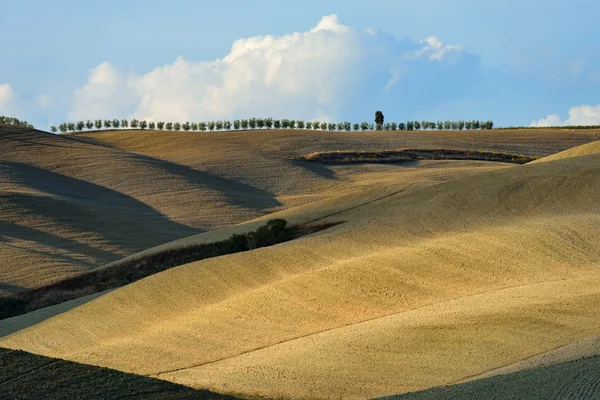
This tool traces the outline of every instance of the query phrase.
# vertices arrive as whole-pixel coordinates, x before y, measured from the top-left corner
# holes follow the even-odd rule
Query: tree
[[[444,128],[445,130],[449,130],[452,129],[452,123],[450,121],[446,120],[444,123]]]
[[[105,128],[107,129],[112,127],[112,121],[110,120],[104,120],[104,122],[103,123]]]
[[[216,125],[214,121],[209,121],[207,125],[208,125],[208,129],[211,131],[214,131],[215,127],[215,125]]]
[[[398,124],[398,128],[401,132],[402,131],[406,130],[406,125],[404,123],[400,123]]]
[[[207,127],[207,126],[206,122],[199,122],[198,125],[199,130],[203,132],[206,131]]]
[[[148,128],[151,130],[155,130],[156,128],[156,123],[152,121],[148,123]]]
[[[463,120],[459,120],[457,124],[457,126],[456,124],[458,130],[462,130],[464,129],[466,124],[465,123]]]
[[[281,121],[279,120],[274,120],[273,125],[275,129],[281,129]]]
[[[472,125],[471,121],[465,121],[464,125],[466,130],[470,130],[472,129]]]
[[[368,130],[369,126],[369,124],[368,123],[363,121],[360,125],[361,130],[364,131]]]
[[[70,121],[67,125],[68,130],[72,132],[74,132],[76,128],[76,127],[75,123],[71,122]]]
[[[380,111],[376,111],[375,116],[375,123],[378,128],[379,131],[384,123],[384,116],[382,112]]]
[[[407,121],[406,126],[406,130],[409,131],[413,131],[414,127],[414,123],[411,121]]]
[[[95,120],[94,123],[95,128],[97,129],[101,129],[102,127],[102,120]]]
[[[165,126],[165,123],[162,121],[160,121],[156,123],[156,125],[158,129],[159,130],[163,130]]]
[[[398,127],[397,123],[393,122],[392,124],[391,122],[391,129],[392,131],[396,131]]]
[[[421,129],[421,125],[419,121],[414,121],[413,125],[415,130],[419,130]]]
[[[307,121],[306,124],[306,129],[309,130],[313,129],[313,123],[311,121]]]
[[[296,121],[294,120],[290,120],[289,119],[288,124],[289,129],[294,129],[296,126]]]
[[[242,129],[248,129],[248,121],[247,119],[244,119],[241,121],[241,125]]]
[[[320,122],[318,121],[316,121],[312,123],[313,127],[313,129],[318,130],[320,129]]]
[[[174,122],[173,129],[176,131],[180,131],[182,126],[181,127],[181,123],[177,122],[175,124]]]
[[[94,127],[94,123],[90,120],[87,120],[86,123],[86,128],[89,130],[93,128]]]
[[[233,128],[236,130],[240,129],[240,120],[234,120],[233,123]]]
[[[81,131],[80,132],[84,129],[85,125],[84,121],[78,121],[76,125],[76,126],[77,131]]]
[[[131,128],[138,128],[139,125],[139,121],[136,119],[132,119],[130,124]]]
[[[113,119],[112,123],[113,127],[118,129],[120,125],[120,120],[116,119]]]
[[[297,121],[296,124],[298,129],[304,129],[305,127],[305,122],[303,121]]]
[[[66,123],[61,123],[59,126],[59,131],[60,129],[61,133],[66,133],[68,129]]]
[[[353,126],[353,130],[355,131],[359,131],[360,129],[360,124],[356,123],[354,123]]]
[[[231,121],[224,121],[223,123],[224,129],[229,131],[230,130],[231,130],[232,125]]]
[[[255,118],[251,118],[249,121],[249,126],[251,129],[255,129],[257,124],[257,119]]]
[[[337,130],[339,131],[343,131],[344,129],[344,124],[341,122],[337,124]]]
[[[139,122],[139,126],[142,130],[147,128],[148,124],[146,120],[143,120]]]
[[[474,121],[472,121],[472,125],[473,129],[479,129],[480,127],[480,121],[476,120]]]
[[[197,131],[198,129],[198,124],[195,122],[193,122],[192,124],[191,122],[190,129],[193,131]]]
[[[223,122],[221,121],[217,121],[215,124],[216,130],[222,130],[223,128]]]
[[[490,130],[493,129],[494,125],[492,121],[486,121],[484,125],[485,125],[485,129],[486,129]]]
[[[269,118],[265,119],[265,125],[267,129],[271,129],[273,125],[273,120],[272,118]]]
[[[128,128],[128,121],[127,119],[123,119],[122,118],[121,123],[122,128]]]
[[[165,125],[166,130],[167,130],[171,131],[173,128],[173,123],[171,122],[167,122]]]
[[[50,126],[50,129],[52,133],[56,133],[57,131],[57,127],[55,126]]]

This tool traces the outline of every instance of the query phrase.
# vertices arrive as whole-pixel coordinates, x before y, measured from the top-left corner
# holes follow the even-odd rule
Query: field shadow
[[[35,249],[24,248],[16,245],[10,242],[10,238],[25,240],[56,248],[72,253],[81,254],[94,259],[98,262],[105,263],[122,257],[118,254],[82,243],[68,238],[59,236],[28,227],[15,224],[10,222],[0,221],[0,242],[7,246],[24,250],[80,267],[83,266],[89,268],[96,266],[94,263],[87,262],[83,260],[63,254]]]
[[[336,180],[338,179],[335,172],[327,167],[326,165],[308,162],[304,161],[292,160],[287,160],[288,163],[293,166],[302,168],[313,174],[325,179]]]
[[[162,170],[167,173],[184,179],[192,185],[204,188],[221,193],[232,205],[258,211],[265,211],[283,205],[276,198],[274,194],[266,190],[235,180],[224,178],[183,165],[164,160],[135,153],[127,153],[131,156],[147,164],[153,168]]]
[[[131,251],[141,250],[149,245],[154,245],[203,232],[203,230],[191,227],[172,221],[166,216],[153,208],[132,197],[102,186],[25,164],[14,162],[6,162],[1,165],[12,181],[43,193],[50,196],[35,195],[22,193],[12,193],[2,197],[14,208],[51,219],[59,225],[67,226],[77,231],[93,234],[113,247]],[[86,249],[79,243],[69,242],[68,240],[61,243],[66,248],[83,250],[85,254],[90,254],[90,249]],[[43,238],[38,235],[44,235],[36,230],[32,232],[20,232],[29,235],[33,234],[52,243],[56,241],[52,234]]]

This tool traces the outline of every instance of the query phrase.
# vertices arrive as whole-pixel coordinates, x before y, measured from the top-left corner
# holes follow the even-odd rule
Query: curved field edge
[[[41,399],[78,399],[97,400],[113,398],[144,399],[176,399],[235,400],[235,397],[219,394],[205,390],[198,390],[157,379],[122,372],[106,368],[93,366],[29,353],[23,351],[0,348],[0,397],[7,400],[26,399],[32,400]]]
[[[362,151],[335,151],[317,152],[306,155],[289,157],[296,161],[303,161],[337,165],[343,164],[366,163],[380,163],[403,162],[421,160],[462,160],[485,161],[509,163],[524,164],[538,159],[539,157],[497,152],[468,150],[440,149],[400,149],[396,150]]]
[[[185,247],[173,248],[128,261],[105,268],[100,268],[65,279],[49,285],[5,297],[0,297],[0,320],[17,316],[102,292],[124,286],[157,273],[185,264],[201,260],[278,244],[323,230],[339,224],[335,223],[317,224],[287,227],[287,221],[280,219],[273,219],[254,231],[243,234],[234,234],[228,239],[210,243],[204,243]]]
[[[512,373],[449,386],[435,388],[423,391],[382,397],[378,400],[444,400],[448,399],[459,400],[481,399],[500,400],[508,399],[517,400],[542,399],[590,399],[597,398],[600,390],[600,356],[593,356],[576,360]]]

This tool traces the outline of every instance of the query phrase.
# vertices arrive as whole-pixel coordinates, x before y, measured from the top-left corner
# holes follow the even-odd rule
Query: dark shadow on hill
[[[313,174],[322,178],[328,179],[337,180],[336,173],[326,166],[325,165],[308,162],[303,161],[291,160],[286,160],[290,165],[303,168]]]
[[[205,390],[198,390],[157,379],[122,372],[114,370],[47,357],[21,351],[0,348],[0,397],[7,400],[26,399],[34,400],[59,399],[84,399],[89,400],[112,399],[147,399],[151,400],[166,399],[236,399],[233,397],[219,394]]]
[[[70,253],[76,253],[85,255],[93,258],[100,262],[104,262],[107,260],[116,259],[120,257],[119,255],[102,249],[93,247],[88,244],[78,242],[68,238],[59,236],[28,227],[21,226],[11,222],[0,221],[0,242],[9,242],[10,238],[31,241],[39,244],[64,250]],[[71,257],[65,258],[61,257],[61,254],[52,254],[48,252],[41,252],[41,254],[66,261],[75,265],[92,267],[94,265],[81,260],[77,260]]]
[[[7,195],[3,197],[20,211],[49,218],[57,223],[83,233],[94,234],[114,248],[130,251],[137,251],[150,246],[203,232],[201,230],[171,221],[162,213],[132,197],[108,188],[22,163],[10,162],[1,164],[4,170],[13,181],[51,196],[40,196],[18,193]],[[72,247],[74,243],[64,243]]]
[[[20,286],[9,283],[4,282],[0,282],[0,291],[5,291],[15,293],[27,289],[24,287]]]
[[[423,391],[379,398],[383,400],[444,400],[448,399],[459,400],[481,399],[498,400],[510,399],[515,400],[546,399],[600,399],[600,355],[573,361],[487,378],[465,383],[431,389]]]
[[[200,187],[219,192],[228,199],[231,204],[235,206],[258,211],[266,212],[275,207],[283,205],[275,197],[273,193],[242,182],[221,177],[212,174],[197,170],[191,167],[135,153],[127,153],[154,168],[162,170],[170,174],[183,178],[191,184]]]

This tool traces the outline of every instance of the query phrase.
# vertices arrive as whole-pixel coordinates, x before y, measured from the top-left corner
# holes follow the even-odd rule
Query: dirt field
[[[394,395],[458,382],[550,351],[600,333],[600,203],[600,146],[596,143],[523,166],[474,162],[430,161],[410,166],[374,165],[324,167],[313,170],[281,160],[277,155],[354,148],[441,147],[436,141],[445,140],[443,147],[471,146],[468,136],[457,138],[458,133],[421,133],[419,145],[400,143],[399,134],[383,132],[377,141],[349,133],[343,142],[341,134],[319,133],[323,138],[292,132],[280,137],[272,133],[237,132],[233,142],[216,133],[188,137],[174,132],[117,134],[113,132],[83,136],[111,148],[163,159],[277,194],[276,214],[293,222],[323,221],[344,223],[317,234],[267,248],[192,263],[156,274],[0,340],[1,346],[147,375],[190,386],[238,395],[291,398],[363,398]],[[476,133],[483,150],[543,155],[573,140],[590,141],[594,132],[552,131],[540,142],[541,131]],[[255,226],[256,221],[182,240],[195,242]],[[222,154],[237,155],[238,166],[217,160]]]

